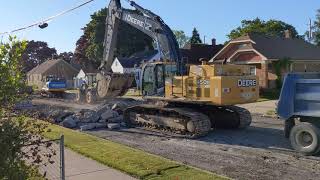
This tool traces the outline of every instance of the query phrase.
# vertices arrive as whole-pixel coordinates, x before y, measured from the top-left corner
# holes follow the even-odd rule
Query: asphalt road
[[[258,114],[253,114],[253,122],[251,126],[245,130],[213,130],[208,136],[194,140],[177,138],[156,132],[136,128],[128,129],[122,129],[118,131],[111,131],[103,129],[94,131],[89,131],[87,133],[132,147],[154,154],[186,164],[236,179],[287,179],[298,180],[319,179],[320,175],[320,157],[306,157],[295,152],[291,148],[289,142],[283,135],[283,122],[275,118],[264,117]],[[82,108],[94,109],[97,105],[81,105],[74,103],[61,100],[56,101],[51,99],[49,100],[34,100],[34,104],[47,104],[64,108],[70,108],[75,110]],[[255,103],[243,105],[253,113],[258,113],[262,111],[274,110],[275,102],[269,102]]]
[[[205,137],[195,140],[174,138],[154,132],[141,129],[123,129],[119,131],[114,131],[102,130],[87,132],[90,134],[146,151],[150,153],[155,154],[186,164],[237,179],[290,179],[297,180],[304,179],[306,180],[320,177],[320,157],[305,157],[297,153],[292,150],[288,141],[283,135],[282,126],[282,121],[272,118],[263,117],[254,114],[252,126],[245,130],[215,130]]]

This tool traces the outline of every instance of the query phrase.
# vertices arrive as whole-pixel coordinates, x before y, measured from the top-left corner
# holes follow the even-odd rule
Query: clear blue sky
[[[202,37],[205,35],[207,39],[216,38],[218,43],[224,43],[227,39],[226,35],[234,28],[240,25],[241,20],[246,19],[251,19],[258,17],[265,20],[272,19],[282,20],[296,27],[299,33],[303,34],[307,29],[308,18],[314,19],[316,12],[320,7],[320,1],[318,0],[223,0],[136,0],[137,3],[161,16],[168,25],[173,29],[185,31],[190,36],[193,27],[197,27]],[[47,29],[41,30],[37,27],[15,34],[20,38],[31,40],[39,40],[48,42],[50,47],[55,47],[59,52],[66,51],[73,51],[75,48],[75,43],[82,33],[81,29],[85,24],[89,22],[90,14],[106,6],[110,0],[95,0],[94,2],[71,13],[60,17],[51,22]],[[0,7],[1,16],[0,17],[0,32],[6,31],[32,23],[42,19],[56,14],[64,10],[84,2],[84,0],[3,0]],[[127,7],[127,2],[123,0],[121,3]]]

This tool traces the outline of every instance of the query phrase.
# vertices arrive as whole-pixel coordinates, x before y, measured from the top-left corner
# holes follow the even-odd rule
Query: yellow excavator
[[[137,11],[130,11],[122,8],[119,0],[111,0],[108,8],[108,12],[104,48],[104,59],[100,67],[101,72],[97,76],[97,87],[83,95],[87,100],[112,98],[123,95],[126,91],[131,86],[134,76],[123,74],[116,74],[111,72],[111,65],[114,59],[114,54],[117,41],[117,33],[119,21],[123,21],[140,30],[154,39],[155,41],[160,58],[153,61],[144,63],[141,67],[139,79],[139,86],[145,103],[135,106],[127,108],[124,112],[124,119],[128,126],[141,126],[168,132],[168,131],[185,136],[192,137],[197,137],[205,135],[213,128],[247,128],[251,123],[251,116],[249,111],[234,105],[238,104],[254,102],[259,98],[259,88],[257,76],[250,74],[250,67],[243,65],[207,64],[207,61],[202,61],[202,65],[186,65],[181,59],[178,44],[172,31],[159,16],[131,1],[130,5],[134,7]]]

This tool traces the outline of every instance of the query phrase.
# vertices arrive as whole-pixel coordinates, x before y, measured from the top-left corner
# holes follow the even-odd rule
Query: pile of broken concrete
[[[37,105],[32,107],[28,109],[24,108],[24,114],[36,118],[49,121],[49,122],[60,125],[67,128],[74,129],[80,129],[81,131],[85,131],[97,129],[107,128],[112,130],[127,126],[126,125],[123,120],[123,110],[132,104],[125,103],[121,102],[119,103],[107,103],[98,107],[93,110],[87,109],[75,110],[77,111],[71,109],[54,106],[44,105]]]
[[[71,112],[67,110],[61,111],[54,117],[51,118],[55,121],[53,122],[61,125],[65,127],[74,129],[78,128],[82,131],[86,131],[95,129],[108,128],[113,130],[114,129],[118,129],[122,126],[125,126],[125,122],[124,124],[123,119],[122,110],[118,108],[120,107],[116,104],[111,107],[109,105],[105,105],[101,107],[96,110],[89,110],[85,109],[81,110],[78,112]]]

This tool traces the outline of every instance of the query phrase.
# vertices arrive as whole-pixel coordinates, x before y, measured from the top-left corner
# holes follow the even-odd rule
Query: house
[[[27,84],[30,86],[34,86],[39,89],[40,89],[45,85],[47,77],[50,76],[66,79],[68,88],[72,88],[73,86],[73,78],[77,75],[78,71],[78,70],[65,61],[61,59],[56,60],[52,59],[53,60],[48,60],[39,65],[31,70],[27,73]]]
[[[74,79],[74,88],[78,88],[81,87],[81,86],[84,81],[86,82],[88,86],[93,86],[94,83],[96,83],[96,78],[98,71],[99,73],[98,69],[90,68],[82,68]]]
[[[276,82],[278,78],[276,66],[279,62],[287,60],[289,63],[282,69],[280,69],[281,73],[280,79],[284,77],[285,73],[290,72],[320,72],[320,47],[315,46],[303,40],[304,39],[291,38],[291,33],[287,30],[284,37],[274,37],[252,33],[232,40],[219,51],[210,61],[213,63],[222,63],[223,61],[234,64],[244,64],[253,65],[251,72],[259,77],[259,84],[262,89],[271,89],[276,88]]]
[[[214,39],[212,39],[212,43],[211,45],[205,44],[195,44],[187,43],[184,47],[180,49],[180,53],[182,58],[183,63],[188,64],[200,65],[201,63],[199,60],[202,58],[209,60],[218,52],[223,48],[223,45],[216,45],[216,40]]]
[[[114,62],[112,64],[111,68],[114,73],[128,74],[132,74],[135,73],[135,67],[139,67],[144,61],[147,62],[160,59],[160,57],[157,50],[154,50],[150,51],[145,51],[133,54],[133,55],[127,58],[115,58]]]

